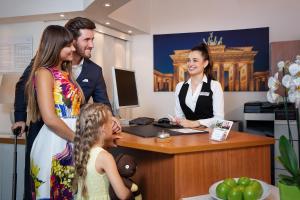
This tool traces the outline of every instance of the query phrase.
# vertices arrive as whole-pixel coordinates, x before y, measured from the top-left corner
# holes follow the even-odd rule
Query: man
[[[111,107],[107,94],[105,82],[103,76],[101,67],[100,67],[89,59],[91,56],[91,52],[94,46],[93,42],[94,38],[94,30],[96,27],[94,22],[86,18],[77,17],[68,21],[65,26],[73,35],[74,39],[74,46],[76,50],[73,55],[73,59],[72,63],[73,67],[73,74],[83,91],[87,103],[92,96],[94,102],[102,103]],[[27,107],[25,95],[25,85],[30,75],[33,59],[28,67],[27,67],[16,85],[14,106],[15,110],[14,114],[15,116],[15,122],[12,126],[12,130],[21,127],[21,134],[25,133],[26,119],[27,115],[26,110]],[[25,172],[24,199],[31,199],[30,186],[31,183],[30,178],[30,151],[36,135],[28,135],[26,139]],[[44,123],[41,120],[30,124],[30,129],[34,129],[37,131],[30,131],[38,133]],[[117,119],[113,117],[113,130],[115,133],[120,132],[121,128]],[[116,134],[115,139],[119,138]]]

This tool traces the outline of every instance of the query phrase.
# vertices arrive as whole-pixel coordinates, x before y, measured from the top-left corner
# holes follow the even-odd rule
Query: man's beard
[[[76,45],[75,47],[76,49],[76,53],[80,56],[84,58],[90,58],[91,57],[91,53],[88,55],[85,54],[85,49],[82,48]]]

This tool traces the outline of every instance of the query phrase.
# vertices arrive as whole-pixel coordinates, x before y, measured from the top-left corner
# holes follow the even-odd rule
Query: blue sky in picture
[[[172,60],[169,55],[173,54],[175,49],[176,50],[190,49],[203,41],[204,37],[206,41],[210,33],[213,32],[213,36],[217,36],[218,41],[222,37],[223,44],[227,47],[232,47],[253,46],[253,50],[258,52],[255,57],[254,67],[254,71],[269,71],[269,30],[268,26],[263,28],[243,29],[239,30],[217,31],[199,32],[191,33],[166,34],[156,35],[153,36],[154,54],[154,68],[162,73],[173,73],[173,69]]]

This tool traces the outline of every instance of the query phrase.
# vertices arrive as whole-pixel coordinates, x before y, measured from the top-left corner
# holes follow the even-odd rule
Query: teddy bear
[[[142,196],[140,191],[137,185],[133,181],[130,177],[131,177],[135,174],[137,166],[135,159],[131,156],[130,155],[121,153],[115,158],[117,167],[118,170],[120,175],[122,178],[125,185],[132,193],[130,200],[142,200]],[[109,193],[111,200],[119,200],[113,189],[111,185],[109,187]]]

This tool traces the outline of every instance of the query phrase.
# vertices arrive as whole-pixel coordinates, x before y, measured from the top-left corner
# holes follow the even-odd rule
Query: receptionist
[[[221,85],[218,81],[214,80],[212,74],[212,64],[209,53],[208,48],[206,44],[203,43],[199,45],[192,48],[189,54],[188,59],[188,72],[190,77],[188,81],[178,83],[176,87],[175,94],[176,101],[175,104],[175,116],[176,122],[184,127],[193,128],[201,126],[212,127],[210,126],[214,125],[217,119],[224,119],[224,98],[223,91]]]

